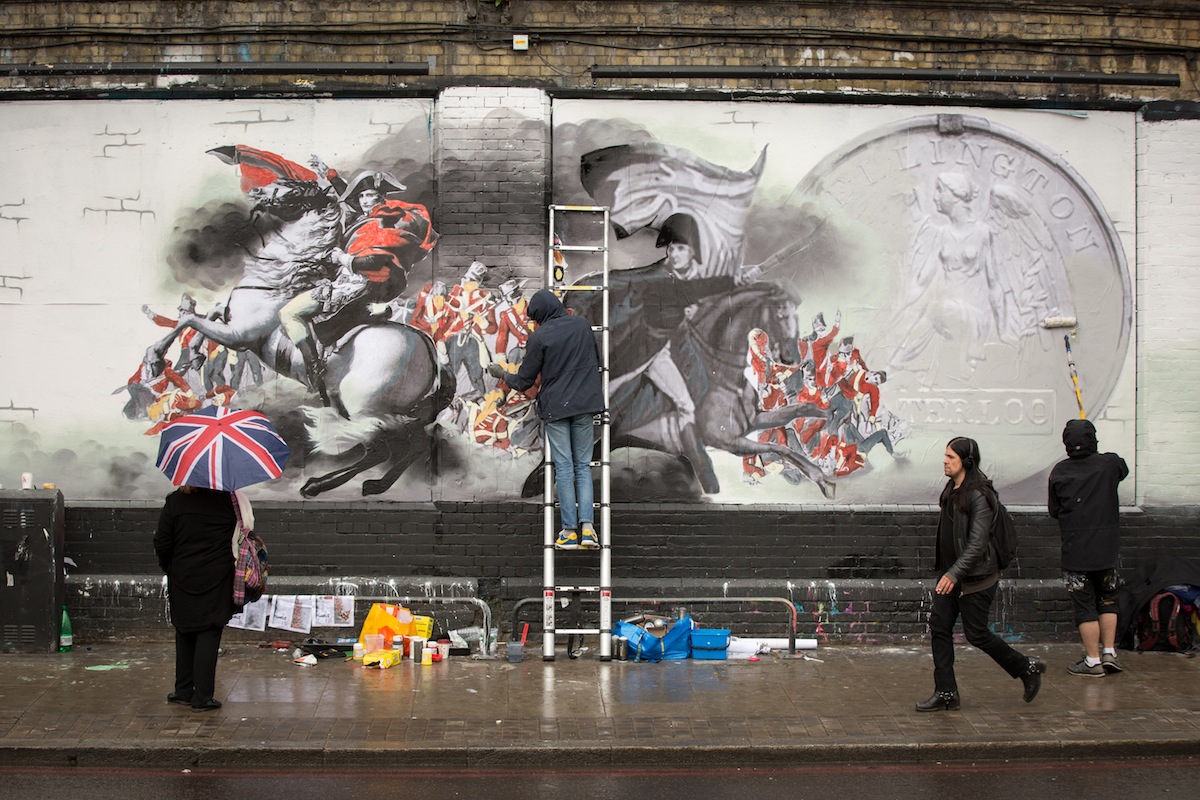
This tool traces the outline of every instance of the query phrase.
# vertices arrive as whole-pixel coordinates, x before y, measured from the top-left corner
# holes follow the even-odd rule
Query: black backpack
[[[997,565],[1001,571],[1006,568],[1015,560],[1017,553],[1017,533],[1014,521],[1010,513],[996,495],[994,499],[995,509],[991,527],[991,535],[997,557]]]
[[[1139,613],[1136,633],[1137,639],[1137,647],[1139,651],[1155,650],[1175,652],[1186,652],[1193,648],[1194,617],[1195,609],[1185,604],[1172,592],[1162,592],[1153,596]]]

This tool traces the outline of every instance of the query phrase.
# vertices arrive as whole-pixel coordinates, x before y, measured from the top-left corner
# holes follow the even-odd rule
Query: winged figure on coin
[[[900,369],[917,361],[932,363],[948,348],[971,370],[985,360],[985,345],[995,342],[1016,346],[1027,337],[1039,334],[1046,318],[1075,316],[1064,256],[1049,226],[1015,186],[1000,182],[984,187],[966,172],[939,172],[927,197],[917,197],[918,207],[932,206],[932,213],[925,213],[918,222],[907,253],[907,285],[894,330],[899,334],[891,367]]]

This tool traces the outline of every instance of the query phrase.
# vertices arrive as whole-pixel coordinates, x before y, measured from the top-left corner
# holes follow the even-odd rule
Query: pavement
[[[183,767],[420,767],[780,764],[877,761],[912,762],[1200,755],[1200,660],[1177,654],[1120,652],[1127,671],[1103,678],[1074,678],[1065,668],[1081,654],[1075,644],[1020,646],[1049,665],[1040,694],[1032,704],[1022,703],[1020,686],[974,648],[957,647],[962,708],[959,712],[915,713],[913,703],[930,695],[932,664],[927,645],[829,646],[796,654],[772,653],[757,661],[600,662],[593,652],[545,663],[531,641],[524,662],[458,656],[428,667],[406,661],[385,671],[341,660],[323,660],[314,666],[295,666],[290,652],[239,640],[225,643],[218,668],[217,695],[224,708],[203,714],[164,701],[174,679],[172,643],[98,643],[63,654],[0,654],[0,764]]]

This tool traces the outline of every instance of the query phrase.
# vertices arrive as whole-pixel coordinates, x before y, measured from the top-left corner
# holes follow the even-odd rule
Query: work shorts
[[[1074,621],[1077,626],[1084,623],[1098,621],[1098,614],[1117,614],[1117,602],[1120,586],[1119,572],[1117,567],[1105,570],[1082,572],[1067,570],[1062,571],[1063,580],[1073,604]]]

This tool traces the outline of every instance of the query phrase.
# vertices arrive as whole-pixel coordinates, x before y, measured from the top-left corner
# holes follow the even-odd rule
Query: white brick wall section
[[[1200,121],[1139,122],[1137,126],[1137,333],[1139,360],[1137,372],[1137,433],[1138,501],[1151,505],[1200,504],[1200,390],[1200,316],[1194,311],[1200,304],[1200,176]]]
[[[435,106],[437,139],[435,153],[438,173],[443,176],[439,184],[442,238],[434,255],[439,269],[456,269],[456,265],[477,258],[499,269],[496,278],[540,275],[544,267],[547,216],[543,205],[544,185],[549,173],[550,100],[542,90],[516,87],[455,87],[442,91]],[[442,168],[445,162],[453,162],[453,171]]]

